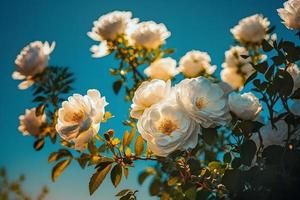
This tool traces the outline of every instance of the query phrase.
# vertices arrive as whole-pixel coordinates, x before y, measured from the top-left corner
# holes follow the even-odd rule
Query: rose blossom
[[[300,88],[300,71],[297,65],[295,64],[290,65],[287,69],[288,73],[289,72],[293,79],[294,83],[294,89],[292,90],[298,90],[296,89]]]
[[[244,85],[245,79],[241,74],[237,73],[237,70],[232,68],[225,68],[221,71],[220,75],[222,80],[223,81],[227,83],[234,89],[242,89]]]
[[[55,41],[50,46],[48,42],[34,41],[36,42],[31,42],[30,44],[23,48],[19,55],[17,57],[15,61],[16,67],[16,71],[13,72],[12,77],[13,79],[18,80],[25,80],[18,85],[19,89],[26,89],[31,86],[34,82],[33,77],[38,74],[43,72],[45,68],[46,68],[48,64],[49,56],[54,49],[55,45]]]
[[[138,130],[144,139],[146,140],[149,147],[153,153],[159,156],[166,156],[176,150],[185,150],[189,148],[193,148],[197,145],[198,141],[198,135],[200,130],[200,126],[193,120],[176,104],[175,99],[171,99],[163,100],[163,102],[156,104],[145,110],[145,111],[139,120],[137,124]]]
[[[227,102],[226,95],[222,89],[219,84],[213,83],[207,79],[203,77],[198,77],[200,78],[185,79],[178,84],[175,88],[176,92],[176,96],[178,104],[185,110],[188,115],[202,125],[204,128],[213,127],[220,125],[226,125],[231,119]]]
[[[75,149],[79,150],[83,150],[87,142],[98,133],[100,127],[100,123],[102,119],[105,112],[105,107],[107,104],[105,97],[101,97],[100,91],[93,89],[87,90],[87,95],[83,96],[79,94],[75,94],[62,103],[62,108],[59,109],[58,114],[58,122],[56,126],[57,131],[64,140],[75,143]]]
[[[229,107],[232,112],[240,118],[246,120],[254,120],[262,110],[262,106],[260,104],[259,100],[254,94],[250,92],[242,94],[236,93],[237,92],[232,92],[229,96],[228,101]]]
[[[183,73],[185,77],[190,77],[188,78],[196,77],[200,75],[205,75],[205,74],[209,75],[213,74],[216,69],[216,65],[212,66],[211,63],[211,59],[208,53],[199,51],[197,50],[193,50],[188,52],[180,59],[179,64],[179,71]]]
[[[271,145],[277,145],[284,146],[286,141],[285,141],[288,137],[288,127],[287,123],[283,120],[280,120],[273,124],[277,127],[272,127],[271,121],[264,126],[260,128],[260,133],[261,135],[264,148],[265,148]],[[257,147],[258,149],[260,145],[260,141],[258,133],[256,133],[250,138],[256,143]]]
[[[18,128],[19,131],[22,132],[23,135],[30,135],[37,136],[41,133],[40,129],[43,124],[46,123],[46,116],[44,112],[41,116],[36,116],[36,108],[32,108],[30,109],[26,109],[25,114],[20,116],[19,115],[20,124]]]
[[[166,98],[169,97],[171,90],[171,82],[169,81],[166,82],[161,80],[155,79],[154,80],[148,81],[143,82],[135,92],[134,95],[132,102],[133,100],[133,102],[131,106],[132,109],[130,113],[131,117],[138,119],[140,118],[146,108],[148,108]]]
[[[176,60],[173,59],[169,57],[166,58],[157,59],[147,67],[144,71],[145,74],[153,79],[160,79],[166,81],[172,78],[179,73],[176,67]]]
[[[266,38],[268,35],[267,33],[270,23],[266,17],[265,19],[262,15],[256,14],[251,16],[241,19],[238,24],[230,30],[233,35],[235,39],[242,43],[258,44],[262,42],[262,40]]]
[[[152,21],[148,21],[137,24],[137,26],[130,31],[129,36],[129,41],[131,45],[138,47],[140,47],[152,50],[157,48],[162,45],[165,44],[165,41],[171,34],[167,29],[165,25],[161,23],[159,24],[156,23]]]
[[[300,1],[298,0],[287,0],[289,1],[284,2],[284,8],[281,8],[277,9],[278,13],[286,27],[290,29],[300,29]]]

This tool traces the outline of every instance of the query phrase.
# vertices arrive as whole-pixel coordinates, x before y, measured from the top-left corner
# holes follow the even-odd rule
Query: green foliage
[[[90,194],[93,194],[96,190],[102,183],[104,180],[106,176],[109,172],[111,170],[112,164],[111,162],[104,162],[99,165],[97,170],[93,175],[90,180],[89,184],[89,188]]]
[[[135,200],[137,199],[135,195],[138,191],[137,190],[133,191],[129,189],[124,189],[122,190],[116,194],[116,197],[120,198],[118,199],[121,200]]]
[[[293,42],[284,40],[274,41],[269,39],[257,44],[240,44],[248,50],[248,55],[241,55],[242,58],[251,60],[251,64],[255,72],[245,80],[245,85],[250,85],[252,91],[260,98],[273,128],[278,120],[285,120],[289,125],[288,135],[283,146],[271,145],[267,147],[263,146],[260,129],[265,124],[254,120],[243,120],[231,113],[232,119],[229,125],[206,128],[201,127],[198,144],[192,149],[182,151],[178,150],[166,157],[154,156],[147,146],[141,135],[136,133],[136,120],[130,118],[122,123],[132,129],[123,133],[121,137],[112,129],[98,134],[86,144],[86,149],[73,155],[69,149],[74,149],[74,144],[63,140],[61,144],[64,148],[50,154],[47,162],[55,164],[52,170],[52,180],[55,181],[70,164],[75,159],[82,169],[92,166],[95,170],[89,181],[89,191],[91,195],[98,189],[109,174],[113,186],[117,188],[123,177],[127,178],[131,168],[135,167],[135,161],[152,161],[146,169],[138,175],[138,184],[144,184],[146,180],[150,181],[149,194],[164,200],[230,199],[291,199],[289,195],[299,193],[294,187],[300,185],[300,174],[299,139],[293,135],[299,129],[300,117],[292,114],[289,107],[289,99],[300,99],[300,89],[294,90],[294,79],[287,70],[292,65],[300,60],[300,47]],[[72,89],[71,85],[74,80],[73,75],[66,68],[48,67],[45,71],[34,78],[33,102],[37,104],[36,115],[46,114],[47,122],[40,127],[42,133],[35,138],[34,147],[37,151],[42,149],[48,136],[54,144],[57,134],[55,128],[57,121],[57,112],[67,93]],[[140,70],[157,59],[173,53],[174,49],[162,46],[157,49],[148,50],[131,46],[124,35],[120,35],[114,40],[107,40],[109,50],[119,62],[119,67],[110,69],[111,75],[117,77],[112,86],[114,93],[118,94],[125,90],[125,100],[131,100],[137,87],[146,79]],[[136,200],[136,191],[129,189],[123,189],[115,195],[121,200]],[[105,112],[102,122],[106,122],[114,116],[109,112]],[[285,110],[279,115],[275,109],[278,105]],[[258,145],[252,140],[252,136],[258,136],[260,141]],[[263,54],[269,55],[267,60],[261,60]],[[209,76],[213,82],[217,82],[214,76]],[[272,33],[275,27],[271,27],[267,32]]]

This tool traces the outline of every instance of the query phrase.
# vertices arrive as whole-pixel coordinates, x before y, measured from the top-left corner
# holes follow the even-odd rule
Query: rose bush
[[[20,131],[25,135],[33,135],[35,139],[34,147],[37,151],[44,147],[46,136],[54,143],[58,134],[62,148],[50,154],[48,161],[55,164],[52,170],[52,180],[55,181],[74,159],[84,169],[90,165],[95,168],[89,183],[90,194],[94,194],[109,173],[113,185],[117,188],[123,177],[128,178],[130,169],[139,161],[154,161],[138,176],[138,181],[141,185],[148,177],[152,177],[149,187],[150,194],[164,200],[227,199],[299,199],[300,195],[298,191],[300,162],[299,156],[300,136],[300,102],[299,69],[297,64],[300,59],[300,47],[293,42],[282,39],[277,41],[269,20],[259,13],[242,19],[230,30],[235,40],[235,45],[225,52],[225,58],[219,76],[208,53],[196,50],[189,51],[180,59],[178,66],[176,59],[169,57],[175,49],[165,47],[166,40],[171,34],[164,24],[159,24],[153,21],[141,22],[126,11],[115,11],[104,15],[94,22],[94,26],[88,36],[100,43],[91,47],[92,57],[100,57],[111,54],[119,61],[119,65],[108,70],[116,79],[112,85],[115,95],[124,90],[125,100],[131,102],[130,116],[122,122],[127,129],[122,135],[116,134],[113,128],[106,131],[100,130],[100,123],[107,123],[113,115],[106,108],[107,103],[98,90],[88,90],[85,96],[75,94],[66,100],[64,96],[72,90],[73,75],[65,68],[48,66],[49,56],[55,45],[39,42],[30,43],[15,60],[17,69],[12,78],[24,80],[19,89],[33,85],[33,100],[37,105],[20,117]],[[298,1],[290,0],[278,11],[285,24],[289,28],[298,30]],[[124,189],[116,195],[121,199],[136,199],[136,190]]]

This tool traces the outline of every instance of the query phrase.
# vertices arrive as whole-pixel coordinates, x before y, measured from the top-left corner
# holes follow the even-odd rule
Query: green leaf
[[[153,196],[157,195],[159,193],[160,189],[160,183],[159,179],[155,178],[154,179],[151,183],[149,189],[150,195]]]
[[[36,102],[43,102],[47,100],[47,98],[42,96],[38,96],[36,97],[31,101]]]
[[[56,161],[59,154],[59,152],[53,152],[49,155],[48,160],[49,163]]]
[[[287,71],[281,70],[277,72],[275,77],[274,80],[274,85],[275,89],[279,94],[284,96],[288,96],[292,93],[294,85],[294,83],[293,79],[290,74]]]
[[[90,158],[89,154],[84,153],[83,152],[79,158],[77,158],[77,162],[78,162],[82,169],[84,169],[87,163],[90,159]]]
[[[271,51],[273,48],[269,43],[268,41],[264,40],[262,42],[262,46],[264,51],[267,52]]]
[[[122,176],[122,166],[120,164],[116,164],[113,168],[111,172],[111,180],[115,188],[116,187],[117,187],[121,180]]]
[[[138,178],[138,182],[141,186],[142,185],[148,176],[156,174],[155,173],[155,169],[151,167],[147,168],[146,170],[139,174]]]
[[[134,200],[137,198],[134,197],[132,192],[129,192],[129,193],[121,197],[119,200]]]
[[[276,145],[271,145],[267,147],[266,147],[262,153],[262,157],[264,157],[266,161],[266,164],[275,165],[280,164],[282,160],[282,156],[284,152],[284,148],[282,146]]]
[[[72,159],[68,158],[70,159],[68,159],[61,161],[54,166],[52,170],[52,181],[55,182],[56,180],[60,175],[68,166],[71,163]]]
[[[189,187],[184,191],[185,197],[186,197],[190,200],[192,200],[196,199],[197,189],[195,186],[191,186]]]
[[[273,75],[274,71],[275,65],[271,65],[267,70],[265,74],[265,78],[270,81]]]
[[[256,149],[257,150],[255,142],[251,140],[247,140],[241,145],[240,149],[241,163],[248,166],[251,166],[252,161],[256,153]]]
[[[234,158],[231,164],[232,168],[235,169],[239,168],[240,167],[242,163],[241,164],[241,159],[239,158]]]
[[[45,105],[43,103],[39,104],[36,108],[36,114],[35,112],[36,116],[40,116],[40,115],[44,114],[44,113],[46,106],[47,105]]]
[[[207,144],[212,145],[214,144],[217,138],[217,130],[214,128],[205,128],[207,129],[203,129],[203,139]]]
[[[237,169],[234,169],[230,170],[226,170],[224,176],[222,178],[222,182],[226,187],[229,190],[233,192],[238,191],[241,186],[242,186],[241,181],[241,171]]]
[[[175,52],[175,49],[171,48],[167,48],[169,49],[165,49],[164,52],[166,54],[171,54]]]
[[[285,59],[281,56],[274,56],[271,58],[276,66],[278,66],[284,63],[285,61]]]
[[[170,177],[167,182],[168,186],[172,186],[176,184],[179,180],[179,178],[177,177]]]
[[[122,190],[115,195],[115,196],[119,196],[120,197],[125,195],[132,190],[129,189],[124,189]]]
[[[127,167],[123,167],[124,173],[125,178],[127,179],[128,178],[129,170]]]
[[[90,153],[94,155],[98,153],[98,150],[96,146],[94,141],[90,141],[88,144],[88,149]]]
[[[102,183],[106,176],[109,172],[112,166],[112,164],[109,164],[107,165],[103,168],[99,168],[92,176],[89,183],[89,189],[90,195],[92,195]]]
[[[228,152],[224,154],[223,158],[223,162],[226,163],[230,163],[231,161],[231,156],[230,152]]]
[[[114,82],[113,85],[113,90],[115,94],[118,94],[120,90],[123,83],[123,81],[122,80],[118,80]]]
[[[37,139],[34,143],[34,149],[37,151],[41,150],[43,147],[45,143],[44,138],[39,138],[41,139]]]
[[[142,137],[141,136],[140,134],[136,139],[135,146],[134,145],[135,150],[135,154],[136,156],[140,156],[144,150],[144,141]]]
[[[300,88],[299,88],[292,94],[291,98],[294,99],[300,99]]]
[[[129,146],[131,143],[134,137],[136,132],[136,128],[132,128],[132,129],[126,140],[126,142],[125,146]]]
[[[256,71],[248,77],[244,84],[245,85],[250,82],[254,79],[255,79],[257,75],[257,71]]]
[[[272,33],[275,29],[275,26],[271,26],[267,31],[266,33],[268,34]]]
[[[123,149],[125,149],[127,142],[129,134],[128,130],[127,132],[126,130],[123,135],[122,141]]]
[[[49,155],[48,160],[49,163],[56,161],[64,157],[68,156],[72,157],[72,155],[68,150],[64,149],[60,149],[58,152],[54,152]]]
[[[261,73],[265,73],[268,68],[268,62],[266,61],[263,62],[256,65],[253,65],[254,69],[257,69],[255,70]]]

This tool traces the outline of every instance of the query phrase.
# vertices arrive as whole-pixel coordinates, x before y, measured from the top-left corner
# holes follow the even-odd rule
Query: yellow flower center
[[[74,121],[78,122],[82,121],[84,117],[83,112],[77,112],[79,113],[74,113],[72,117],[72,121]]]
[[[205,98],[201,97],[199,98],[197,98],[196,102],[196,106],[198,109],[202,109],[205,105],[206,103]]]
[[[161,132],[167,135],[171,135],[172,132],[179,128],[177,124],[173,121],[169,119],[165,119],[161,121],[159,126],[158,129]]]

